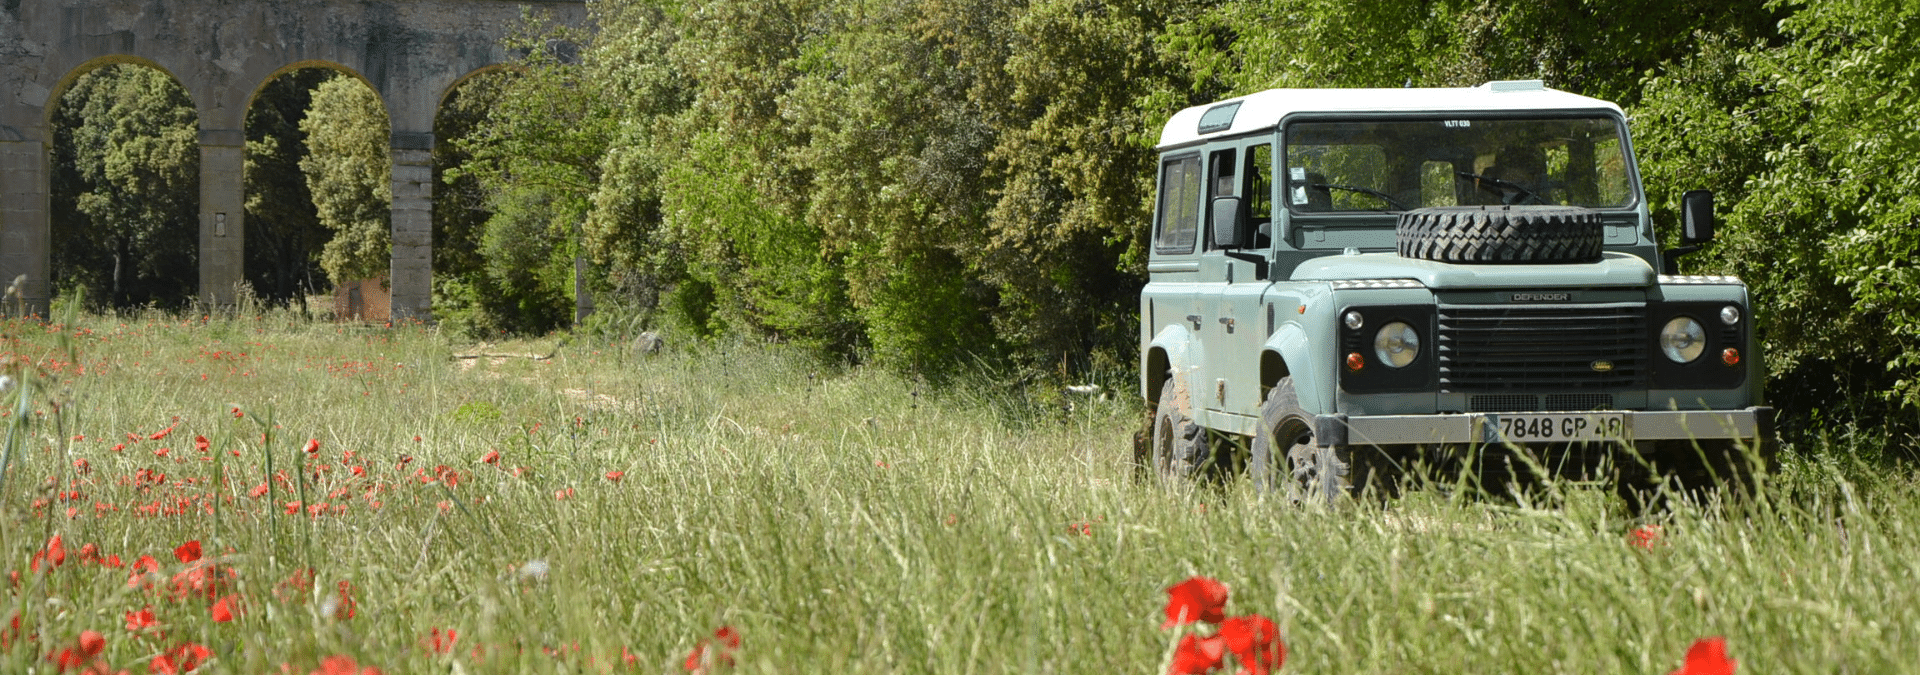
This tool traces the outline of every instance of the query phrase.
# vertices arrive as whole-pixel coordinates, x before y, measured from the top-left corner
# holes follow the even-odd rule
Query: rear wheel
[[[1151,449],[1151,454],[1155,475],[1166,481],[1189,480],[1197,477],[1214,462],[1213,447],[1209,442],[1207,430],[1194,423],[1186,411],[1191,408],[1190,398],[1176,382],[1176,378],[1169,378],[1163,386],[1153,419]]]

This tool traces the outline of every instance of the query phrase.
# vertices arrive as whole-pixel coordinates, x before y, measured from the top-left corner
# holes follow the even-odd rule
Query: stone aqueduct
[[[463,79],[509,60],[500,42],[528,9],[545,13],[561,24],[584,25],[586,12],[583,0],[0,0],[0,285],[25,274],[24,296],[28,306],[44,311],[50,299],[49,119],[60,96],[82,73],[113,63],[141,63],[167,72],[187,90],[198,111],[200,153],[199,293],[204,302],[229,303],[243,275],[243,212],[244,118],[254,95],[274,77],[301,67],[329,67],[360,77],[383,99],[392,125],[392,256],[390,275],[394,317],[430,318],[432,206],[431,156],[435,115],[446,94]]]

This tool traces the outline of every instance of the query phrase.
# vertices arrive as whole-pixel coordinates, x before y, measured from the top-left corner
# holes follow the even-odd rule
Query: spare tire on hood
[[[1402,257],[1463,264],[1582,263],[1601,259],[1604,230],[1598,213],[1590,209],[1568,206],[1511,205],[1467,207],[1430,207],[1400,213],[1397,228],[1398,252]]]

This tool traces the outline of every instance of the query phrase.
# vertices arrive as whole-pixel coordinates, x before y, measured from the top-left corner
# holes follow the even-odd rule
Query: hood
[[[1591,263],[1535,264],[1452,264],[1401,257],[1395,253],[1367,253],[1326,256],[1312,259],[1298,265],[1291,278],[1296,281],[1328,281],[1382,279],[1414,279],[1431,289],[1535,288],[1550,287],[1644,287],[1653,285],[1658,277],[1653,268],[1642,258],[1624,253],[1604,252],[1601,260]]]

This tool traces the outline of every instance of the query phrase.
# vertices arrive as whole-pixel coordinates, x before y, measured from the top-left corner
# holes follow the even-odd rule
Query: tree
[[[330,232],[321,225],[301,162],[309,156],[307,135],[301,126],[312,103],[313,91],[323,82],[336,76],[331,70],[304,67],[276,78],[263,87],[249,108],[246,124],[245,274],[255,293],[273,304],[297,302],[304,308],[307,296],[325,289],[319,278],[326,273],[318,264]]]
[[[383,276],[388,271],[391,258],[390,219],[391,193],[390,126],[379,96],[359,80],[337,73],[313,91],[311,105],[299,128],[307,135],[308,155],[299,162],[321,224],[333,232],[322,250],[320,264],[335,284]]]
[[[54,220],[53,285],[60,290],[78,290],[108,306],[125,307],[150,304],[178,308],[192,296],[197,281],[198,193],[199,160],[196,113],[184,90],[168,76],[150,67],[111,64],[81,76],[62,96],[54,114],[53,183]]]

